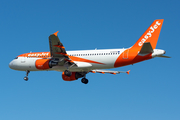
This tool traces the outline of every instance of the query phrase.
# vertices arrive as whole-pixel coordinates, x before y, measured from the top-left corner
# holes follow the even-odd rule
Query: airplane
[[[62,72],[62,76],[63,80],[68,81],[73,81],[82,78],[81,81],[82,83],[87,84],[88,80],[85,75],[91,72],[92,73],[100,73],[104,74],[107,73],[114,74],[125,73],[129,74],[129,71],[119,71],[103,70],[108,69],[120,67],[130,65],[157,57],[171,58],[163,55],[166,53],[165,50],[155,49],[159,36],[164,19],[158,19],[154,21],[144,33],[137,41],[134,45],[128,48],[118,49],[106,49],[84,50],[70,51],[66,51],[64,46],[60,41],[57,35],[58,31],[53,34],[49,35],[49,44],[50,52],[33,52],[22,54],[18,56],[13,60],[9,64],[9,68],[20,71],[25,71],[26,75],[24,78],[25,81],[28,81],[28,74],[32,71],[58,71]]]

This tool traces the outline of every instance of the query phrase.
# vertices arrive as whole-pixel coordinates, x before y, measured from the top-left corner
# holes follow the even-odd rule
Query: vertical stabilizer
[[[162,19],[157,19],[159,20],[155,20],[150,26],[139,39],[132,47],[132,48],[139,49],[139,51],[145,42],[150,42],[151,45],[154,50],[156,47],[157,42],[158,40],[162,25],[164,20]]]

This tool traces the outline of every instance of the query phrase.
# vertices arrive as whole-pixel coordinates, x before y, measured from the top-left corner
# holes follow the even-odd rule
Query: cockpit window
[[[13,59],[18,59],[18,57],[17,57]]]

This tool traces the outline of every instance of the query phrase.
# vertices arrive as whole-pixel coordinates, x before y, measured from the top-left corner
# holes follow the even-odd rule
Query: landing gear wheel
[[[26,76],[24,78],[25,81],[28,81],[28,74],[31,72],[28,70],[26,70]]]
[[[68,70],[65,70],[64,73],[64,74],[69,77],[73,74]]]
[[[84,78],[82,78],[81,81],[82,83],[87,84],[88,83],[88,79]]]
[[[24,77],[24,80],[27,81],[28,81],[28,77]]]

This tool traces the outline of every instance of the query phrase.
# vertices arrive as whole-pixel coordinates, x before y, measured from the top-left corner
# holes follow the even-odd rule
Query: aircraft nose
[[[12,60],[9,64],[9,68],[13,69],[13,62]]]

